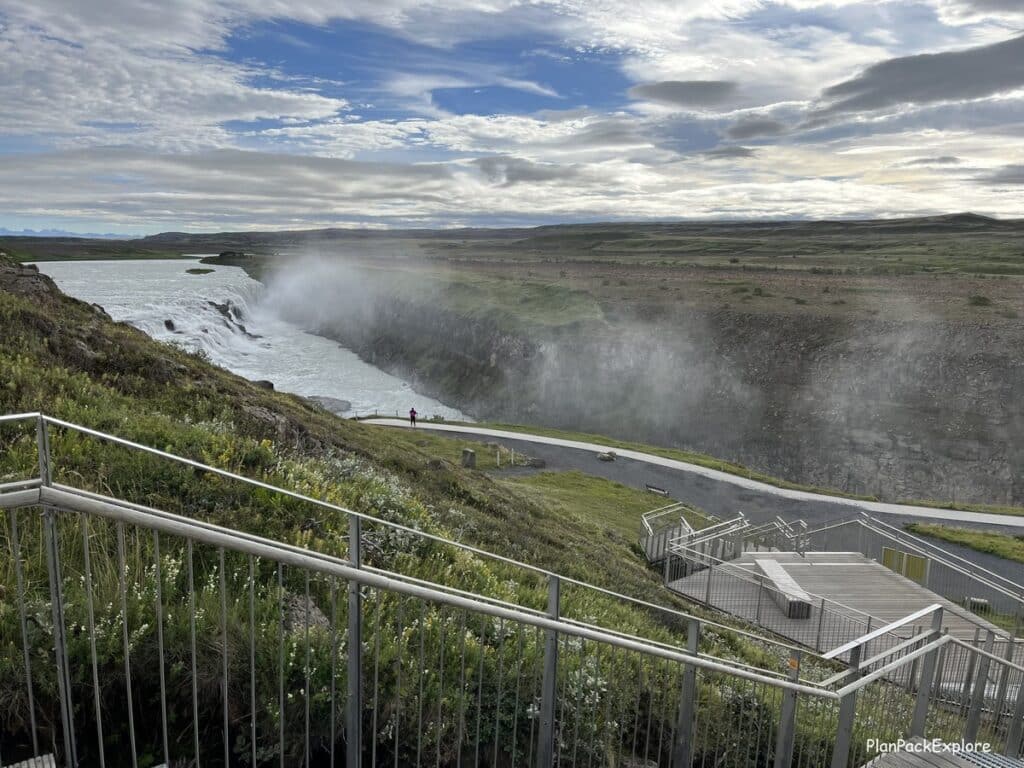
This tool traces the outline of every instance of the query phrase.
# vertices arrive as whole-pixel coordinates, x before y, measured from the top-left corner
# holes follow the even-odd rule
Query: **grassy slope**
[[[480,471],[465,471],[444,458],[460,451],[458,443],[424,438],[338,419],[289,395],[265,391],[178,349],[159,344],[126,325],[114,324],[92,307],[62,296],[34,272],[0,267],[0,412],[41,411],[432,532],[648,599],[672,602],[625,538],[595,539],[575,514],[567,517],[550,499],[530,497]],[[55,479],[337,555],[346,554],[346,519],[102,443],[54,431]],[[411,545],[368,526],[370,564],[540,608],[545,603],[546,585],[511,568],[439,545]],[[92,526],[101,679],[117,702],[119,630],[112,526],[96,521]],[[572,588],[564,593],[566,615],[678,644],[681,632],[661,615],[627,607],[605,596]],[[153,690],[152,572],[146,567],[148,540],[129,534],[129,614],[150,628],[135,641],[136,685]],[[18,665],[20,640],[13,601],[0,603],[0,732],[18,733],[24,725],[23,683]],[[0,428],[0,480],[32,473],[35,457],[33,429]],[[201,633],[217,637],[216,558],[205,555],[197,560]],[[257,653],[260,690],[274,691],[276,639],[261,623]],[[772,663],[772,657],[751,643],[717,634],[708,637],[707,650],[736,655],[751,662]],[[35,653],[37,704],[50,714],[54,683],[43,640]],[[70,622],[84,623],[80,563],[65,559]],[[217,680],[218,647],[203,644],[198,662],[202,678]],[[469,649],[486,656],[489,679],[497,676],[495,638],[479,638]],[[83,635],[71,647],[72,665],[86,686],[88,650]],[[200,701],[202,722],[213,730],[219,719],[216,688]],[[37,552],[38,515],[24,515],[23,552]],[[275,592],[260,588],[256,610],[273,629]],[[244,601],[233,605],[229,635],[244,643]],[[187,636],[182,611],[167,619],[168,643]],[[29,595],[29,611],[46,621],[46,595],[37,589]],[[165,541],[167,573],[181,574],[181,553]],[[13,590],[12,562],[0,559],[0,591]],[[25,562],[31,586],[46,585],[36,556]],[[182,604],[181,581],[164,585],[167,605]],[[261,713],[261,729],[274,729],[273,701]],[[302,665],[289,664],[290,687],[302,686]],[[291,709],[288,728],[301,728],[301,711]],[[11,551],[7,527],[1,527],[0,549]],[[394,622],[395,602],[384,605],[384,617]],[[88,697],[82,697],[80,717],[88,718]],[[442,617],[432,608],[428,619],[435,628]],[[384,637],[384,651],[393,653],[394,638]],[[67,541],[74,553],[75,527],[69,528]],[[313,715],[323,725],[322,699]],[[614,695],[638,695],[621,685]],[[187,681],[177,680],[175,690],[188,691]],[[537,653],[530,635],[526,653]],[[301,635],[288,640],[297,649]]]
[[[639,490],[608,480],[593,477],[578,471],[548,472],[505,479],[500,482],[504,487],[545,507],[558,510],[566,521],[575,521],[576,526],[583,529],[590,525],[600,537],[622,544],[634,541],[640,528],[643,513],[665,504],[666,499],[656,494]],[[687,510],[686,517],[694,527],[705,527],[708,523],[707,518],[695,510]]]
[[[1018,562],[1024,562],[1024,537],[989,532],[985,532],[949,526],[934,524],[913,523],[906,526],[907,530],[915,534],[953,543]]]

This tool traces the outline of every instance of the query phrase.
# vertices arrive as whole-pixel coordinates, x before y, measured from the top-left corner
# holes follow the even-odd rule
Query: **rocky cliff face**
[[[346,344],[372,363],[410,378],[424,392],[449,400],[481,418],[539,423],[688,448],[739,461],[787,479],[892,499],[927,498],[965,502],[1024,503],[1024,408],[1023,325],[1017,322],[997,327],[938,321],[842,320],[804,315],[758,315],[726,310],[682,313],[650,323],[565,326],[540,335],[510,332],[495,318],[468,318],[446,309],[391,297],[321,324],[315,329]]]

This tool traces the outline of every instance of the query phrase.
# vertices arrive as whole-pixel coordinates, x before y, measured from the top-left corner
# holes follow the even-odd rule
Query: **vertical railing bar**
[[[335,759],[337,736],[336,679],[337,669],[337,652],[338,648],[337,635],[337,579],[334,575],[330,578],[330,603],[331,607],[330,628],[331,639],[330,686],[330,731],[329,768],[335,768]]]
[[[188,538],[186,542],[186,558],[189,592],[189,612],[191,667],[191,682],[193,725],[193,745],[196,767],[200,764],[198,698],[196,624],[195,623],[196,608],[194,574],[193,547],[192,539]]]
[[[834,748],[831,768],[845,768],[849,764],[850,750],[856,710],[856,692],[852,692],[843,697],[840,702]],[[864,650],[864,646],[855,646],[850,652],[850,658],[849,667],[853,673],[848,680],[852,681],[861,678],[860,662],[861,655]]]
[[[641,656],[638,654],[636,658],[637,666],[637,673],[636,678],[638,685],[634,706],[633,729],[631,741],[631,759],[635,764],[640,716],[640,701],[644,687],[644,669]]]
[[[425,603],[421,602],[418,628],[419,632],[419,661],[418,665],[419,687],[417,702],[417,741],[416,764],[417,768],[421,765],[423,722],[423,707],[425,676]]]
[[[495,721],[493,738],[494,742],[493,764],[497,765],[498,759],[501,705],[503,694],[504,654],[505,624],[505,619],[500,619],[499,624],[498,671],[498,686],[495,713]]]
[[[981,721],[982,713],[986,691],[988,684],[988,673],[991,661],[987,656],[981,656],[978,660],[967,720],[965,727],[964,740],[969,743],[975,741]],[[987,653],[991,653],[994,642],[995,634],[992,630],[988,630],[984,649]]]
[[[85,514],[81,514],[80,518],[83,546],[83,557],[88,629],[90,645],[90,658],[93,686],[93,700],[96,724],[97,740],[97,747],[101,768],[105,767],[105,747],[102,722],[102,712],[96,643],[94,601],[89,536],[88,521]],[[156,575],[159,579],[159,568]]]
[[[122,625],[122,634],[124,657],[126,702],[127,706],[129,731],[129,741],[131,753],[131,761],[133,768],[137,766],[136,738],[135,734],[129,637],[126,582],[125,541],[124,524],[118,520],[116,525],[117,537],[117,556]]]
[[[23,661],[25,670],[25,674],[29,720],[34,756],[39,756],[39,747],[36,720],[31,660],[27,624],[25,589],[21,558],[17,518],[17,509],[11,509],[9,514],[11,522],[11,545],[18,597],[20,627],[22,638]]]
[[[533,674],[533,683],[531,689],[531,701],[537,700],[541,692],[540,687],[542,686],[541,677],[541,669],[542,663],[539,655],[535,660]],[[530,716],[530,730],[528,742],[529,750],[527,761],[527,765],[532,767],[534,764],[534,752],[536,744],[535,736],[537,721],[537,717]],[[538,626],[534,628],[534,642],[535,648],[540,648],[541,630]]]
[[[310,740],[311,658],[310,635],[310,605],[311,601],[310,590],[310,573],[308,569],[304,569],[304,637],[305,649],[304,672],[304,725],[305,729],[304,744],[304,768],[309,768],[311,759]]]
[[[931,685],[935,676],[935,670],[938,658],[939,649],[934,649],[925,655],[923,663],[920,668],[920,673],[914,711],[909,736],[924,738],[931,691]],[[931,631],[936,634],[942,631],[943,609],[938,607],[933,614]],[[909,683],[912,688],[914,682],[912,674]]]
[[[672,764],[681,768],[689,768],[692,762],[694,736],[695,732],[694,725],[696,710],[697,682],[695,665],[687,664],[684,668],[673,751]],[[695,655],[699,651],[700,623],[692,618],[687,625],[687,650]]]
[[[53,620],[54,650],[58,681],[58,689],[65,753],[64,757],[69,766],[77,766],[77,745],[74,730],[74,709],[71,692],[69,665],[67,651],[63,601],[63,584],[61,571],[54,509],[43,505],[44,533],[51,598],[51,609]],[[46,486],[52,485],[52,469],[48,426],[41,416],[37,422],[37,448],[41,485]]]
[[[479,646],[479,659],[477,681],[477,707],[475,733],[475,745],[474,766],[480,766],[480,740],[482,720],[482,696],[484,684],[484,663],[486,643],[486,632],[488,621],[487,615],[481,614],[481,624]]]
[[[153,529],[155,580],[155,607],[157,622],[157,629],[161,709],[161,737],[164,761],[164,765],[170,765],[167,706],[165,649],[164,645],[163,614],[162,558],[161,556],[159,531]]]
[[[664,713],[665,709],[666,693],[668,682],[668,659],[663,659],[660,664],[661,668],[661,679],[657,691],[659,697],[658,716],[658,739],[655,754],[656,762],[660,763],[662,754],[665,720]],[[652,710],[653,708],[653,695],[652,697]],[[647,756],[645,753],[645,760]]]
[[[359,582],[348,581],[348,630],[347,653],[348,692],[347,703],[347,766],[354,768],[361,765],[362,747],[362,687],[361,683],[362,657],[362,600]],[[349,559],[351,567],[360,569],[362,559],[361,554],[362,546],[361,519],[356,515],[349,515]]]
[[[255,559],[253,555],[248,555],[249,581],[248,588],[249,608],[249,667],[250,677],[249,681],[250,693],[250,748],[251,768],[257,768],[257,698],[255,665],[256,651],[255,628]]]
[[[782,699],[778,733],[775,748],[774,768],[789,768],[793,760],[795,729],[795,723],[797,707],[797,695],[795,691],[787,689],[782,692]],[[789,662],[789,680],[796,683],[799,679],[800,667],[802,652],[793,650]]]
[[[404,603],[400,596],[397,600],[396,613],[396,623],[397,627],[396,638],[397,645],[396,654],[395,718],[394,739],[394,748],[395,768],[399,768],[399,737],[401,721],[403,654],[405,648],[404,635]]]
[[[229,694],[229,672],[227,614],[227,595],[225,553],[222,546],[218,550],[219,579],[221,620],[222,664],[222,721],[224,766],[228,766],[230,762],[230,738],[228,704]]]
[[[542,686],[541,715],[537,760],[537,768],[551,768],[554,758],[555,699],[557,683],[558,665],[558,634],[552,630],[545,630],[544,672]],[[548,615],[555,620],[560,617],[560,579],[552,574],[549,578]]]
[[[1008,729],[1004,751],[1004,755],[1013,758],[1018,758],[1021,750],[1022,723],[1024,725],[1024,673],[1021,673],[1020,683],[1018,683],[1018,691],[1013,714]]]
[[[512,736],[511,741],[512,747],[511,768],[515,767],[518,754],[518,720],[521,689],[522,662],[524,651],[524,628],[520,625],[517,629],[517,651],[516,670],[514,676],[516,683],[513,710]]]
[[[278,561],[277,568],[278,594],[278,710],[279,768],[285,768],[285,671],[285,609],[284,604],[285,596],[283,578],[283,564]]]
[[[379,668],[381,633],[380,627],[381,617],[381,605],[383,594],[381,590],[377,590],[375,597],[374,648],[373,705],[371,727],[371,766],[377,766],[377,744],[379,701]]]
[[[456,768],[461,768],[462,760],[462,752],[465,724],[466,674],[465,654],[466,640],[466,611],[462,610],[460,614],[460,678],[459,689],[458,718],[456,745]]]
[[[584,693],[584,687],[583,683],[585,666],[587,657],[587,646],[585,638],[581,638],[577,667],[578,673],[577,684],[577,693],[573,710],[573,748],[571,761],[571,765],[575,768],[577,758],[579,742],[579,729],[581,717],[581,710],[580,701]]]
[[[444,606],[440,606],[438,612],[440,628],[439,641],[438,692],[436,734],[435,757],[435,768],[441,768],[441,748],[443,736],[444,695],[445,673],[445,649],[447,630],[447,620]]]
[[[561,755],[561,748],[564,741],[565,725],[568,720],[566,713],[568,705],[568,699],[566,692],[568,685],[568,676],[565,672],[564,665],[560,664],[559,687],[556,692],[553,722],[557,736],[554,741],[555,753],[554,760],[556,764],[562,762]],[[560,635],[558,639],[559,649],[559,660],[561,661],[564,652],[569,646],[569,639]]]
[[[588,752],[587,764],[588,768],[592,765],[594,754],[597,748],[598,735],[597,714],[600,698],[600,689],[596,688],[591,715],[591,720],[595,725],[594,742]],[[595,680],[600,680],[600,670],[601,644],[595,644]]]

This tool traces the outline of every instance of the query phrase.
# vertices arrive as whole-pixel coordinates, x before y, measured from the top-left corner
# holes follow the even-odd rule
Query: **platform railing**
[[[922,671],[927,655],[954,647],[948,637],[916,636],[903,647],[887,649],[837,678],[838,663],[784,644],[761,641],[770,654],[783,651],[784,671],[702,653],[699,638],[733,630],[690,616],[659,641],[571,620],[562,615],[566,579],[546,571],[547,604],[540,609],[370,565],[369,528],[401,526],[330,504],[349,524],[348,545],[343,555],[286,544],[77,486],[56,470],[50,428],[80,428],[34,414],[39,463],[37,477],[17,478],[0,487],[0,508],[8,510],[0,535],[0,766],[51,754],[58,765],[528,765],[655,764],[661,766],[857,766],[873,753],[866,740],[918,735],[915,704],[933,679]],[[1018,754],[1021,667],[963,642],[955,646],[976,669],[966,708],[924,693],[925,735],[954,740],[973,734],[992,738],[997,749]],[[265,491],[308,497],[158,451],[152,453]],[[456,543],[410,530],[430,545],[418,557],[439,557],[440,547]],[[92,430],[82,430],[96,439],[136,445]],[[895,670],[906,670],[906,684],[891,683]]]

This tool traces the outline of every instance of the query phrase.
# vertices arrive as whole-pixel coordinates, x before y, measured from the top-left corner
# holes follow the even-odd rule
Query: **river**
[[[308,397],[319,396],[352,403],[344,415],[405,414],[414,406],[422,418],[439,416],[450,419],[467,418],[457,409],[414,391],[408,383],[371,365],[336,342],[308,332],[280,317],[269,301],[263,301],[265,288],[238,267],[217,266],[208,274],[190,274],[187,269],[208,268],[192,259],[39,262],[36,267],[54,279],[60,289],[75,298],[102,306],[113,319],[133,325],[159,341],[176,343],[190,350],[203,352],[213,363],[251,380],[271,380],[276,389]]]

